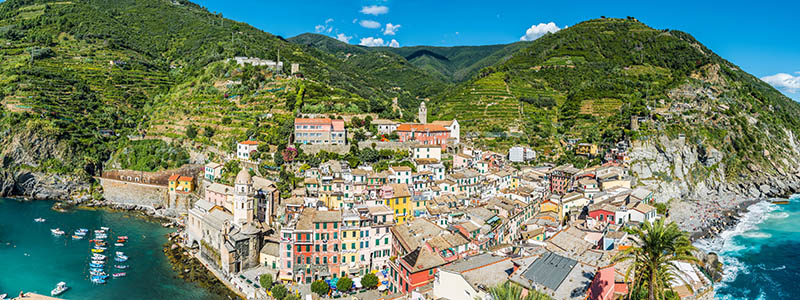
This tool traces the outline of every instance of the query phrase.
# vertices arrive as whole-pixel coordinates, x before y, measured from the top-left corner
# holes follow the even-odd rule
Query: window
[[[346,245],[344,242],[342,245],[342,250],[346,250]]]
[[[327,229],[327,222],[324,222],[323,225],[323,229]]]
[[[385,244],[389,244],[389,239],[387,238],[389,237],[385,238]]]
[[[327,264],[327,257],[323,257],[323,264]]]
[[[333,235],[333,239],[337,239],[338,237],[337,238],[338,233],[336,232],[334,232]]]
[[[287,268],[291,268],[291,261],[287,261]]]
[[[355,256],[351,256],[351,262],[355,262]]]
[[[319,246],[320,245],[315,245],[315,251],[318,252],[320,251]]]
[[[338,223],[333,223],[333,228],[336,229],[338,228]]]
[[[322,247],[324,252],[327,252],[327,244],[323,244]]]
[[[380,240],[378,239],[376,239],[375,244],[377,246],[381,245],[380,244]]]
[[[315,223],[315,229],[319,229],[319,223]],[[325,189],[328,187],[323,187]]]
[[[319,257],[316,257],[315,260],[315,264],[318,264],[316,265],[320,264]]]
[[[337,263],[337,256],[333,256],[333,258],[332,259],[334,264]],[[335,274],[334,275],[335,277]]]
[[[302,258],[300,257],[297,258],[297,262],[298,264],[302,263]]]
[[[315,240],[319,240],[320,238],[319,233],[315,233]]]

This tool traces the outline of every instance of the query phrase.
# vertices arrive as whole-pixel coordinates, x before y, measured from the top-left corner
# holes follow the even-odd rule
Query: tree
[[[509,281],[505,282],[494,287],[490,288],[489,293],[494,300],[548,300],[552,298],[547,295],[537,291],[533,290],[528,293],[524,298],[522,295],[522,287],[515,283]]]
[[[361,284],[364,288],[369,289],[370,289],[374,288],[378,286],[379,280],[377,276],[371,273],[367,273],[361,280]]]
[[[197,135],[197,128],[193,125],[191,124],[187,126],[186,131],[186,136],[190,138],[190,139],[194,139]]]
[[[276,299],[281,300],[285,298],[287,294],[287,290],[283,285],[277,284],[279,285],[274,285],[270,291],[271,291],[271,295]]]
[[[338,291],[345,292],[349,291],[352,288],[353,282],[350,278],[346,277],[341,277],[343,278],[340,278],[336,285]]]
[[[324,281],[323,280],[320,280],[313,282],[311,286],[311,291],[321,296],[326,295],[327,295],[328,292],[330,288],[328,284]]]
[[[262,274],[259,278],[260,285],[265,289],[268,290],[270,290],[273,284],[273,278],[271,274]]]
[[[215,133],[215,129],[209,126],[205,126],[204,129],[204,135],[209,138],[213,137]]]
[[[634,245],[618,254],[614,259],[617,262],[632,261],[625,274],[625,280],[628,281],[631,273],[635,274],[632,283],[633,287],[630,291],[647,289],[647,300],[669,299],[671,289],[669,282],[673,277],[672,273],[680,272],[675,263],[680,262],[694,262],[698,260],[691,254],[695,249],[684,232],[683,233],[673,221],[666,225],[662,219],[658,219],[654,223],[644,222],[639,227],[629,230],[634,238]]]

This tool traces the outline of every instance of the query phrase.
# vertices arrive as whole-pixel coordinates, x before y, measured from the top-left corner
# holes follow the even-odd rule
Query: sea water
[[[716,299],[800,299],[800,194],[790,198],[789,204],[780,205],[764,202],[753,204],[735,227],[724,232],[717,238],[698,241],[695,245],[704,250],[718,253],[724,266],[723,280],[715,285]]]
[[[49,201],[22,202],[17,200],[0,198],[0,294],[7,293],[13,297],[21,291],[50,295],[50,291],[62,280],[71,288],[59,297],[69,299],[221,299],[196,285],[177,278],[161,249],[167,241],[165,235],[173,231],[163,228],[159,224],[143,220],[129,213],[111,212],[99,210],[73,210],[63,213],[49,209],[54,203]],[[89,241],[101,226],[111,228],[107,240],[108,244],[106,270],[109,276],[106,284],[99,285],[90,283],[88,267],[91,245]],[[72,240],[71,235],[80,228],[90,229],[83,240]],[[130,259],[124,263],[114,262],[115,251],[123,251]],[[113,246],[117,236],[127,236],[130,240],[122,247]],[[51,234],[50,228],[59,228],[66,232],[63,236],[58,237]],[[127,272],[127,277],[111,278],[110,273]],[[129,269],[116,271],[114,264],[128,265]],[[34,218],[46,218],[45,223],[35,223]]]

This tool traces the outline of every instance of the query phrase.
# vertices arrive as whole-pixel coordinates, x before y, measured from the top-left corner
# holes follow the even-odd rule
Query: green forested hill
[[[490,66],[509,58],[513,53],[529,44],[529,42],[519,42],[508,44],[477,46],[460,46],[450,47],[416,46],[395,48],[391,47],[367,47],[348,44],[324,35],[310,33],[306,33],[287,39],[292,42],[303,45],[307,45],[342,58],[356,54],[365,54],[371,52],[390,52],[398,55],[427,74],[447,82],[459,82],[471,78],[482,68]]]
[[[749,162],[769,164],[762,152],[789,154],[792,135],[800,134],[800,105],[763,82],[716,55],[688,34],[678,31],[653,29],[633,19],[600,19],[582,22],[556,33],[543,36],[515,54],[507,61],[486,69],[469,81],[436,97],[429,110],[435,119],[462,119],[463,128],[476,134],[511,135],[517,138],[484,139],[479,142],[502,148],[515,143],[529,143],[551,154],[560,154],[560,141],[573,138],[583,141],[609,144],[624,138],[645,139],[655,134],[685,135],[687,139],[732,154],[726,157],[727,174],[735,174]],[[639,128],[631,128],[632,117],[640,121]],[[518,124],[509,130],[507,124]]]
[[[163,97],[175,88],[186,90],[187,83],[212,83],[209,76],[228,77],[232,74],[209,74],[209,66],[236,56],[244,56],[277,59],[278,55],[286,64],[299,63],[316,100],[332,105],[336,102],[360,103],[359,112],[382,113],[391,107],[391,99],[396,97],[401,107],[416,107],[417,96],[436,93],[425,84],[431,80],[423,74],[403,65],[401,61],[392,66],[374,66],[370,72],[365,72],[327,53],[302,47],[243,23],[232,21],[185,0],[80,0],[72,1],[8,0],[0,4],[0,106],[2,110],[1,130],[8,134],[0,136],[0,150],[22,133],[35,132],[63,149],[63,157],[47,153],[36,153],[26,168],[41,169],[39,162],[48,160],[58,162],[54,169],[51,163],[48,169],[63,172],[95,169],[114,148],[114,141],[120,137],[109,134],[111,130],[120,136],[149,129],[152,107],[170,105],[192,113],[193,108],[177,103],[164,103],[175,98]],[[409,70],[408,75],[385,80],[387,76],[377,77],[372,74],[392,73]],[[258,82],[248,90],[254,91],[268,83]],[[280,94],[293,100],[297,95]],[[20,153],[4,153],[8,157]],[[210,91],[205,85],[199,90]]]

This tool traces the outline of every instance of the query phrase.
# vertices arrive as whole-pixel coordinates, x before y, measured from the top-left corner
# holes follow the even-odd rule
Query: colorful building
[[[440,125],[428,124],[410,124],[407,123],[397,126],[397,132],[400,142],[411,141],[416,141],[424,145],[438,145],[442,150],[446,150],[447,145],[447,141],[450,136],[449,130]]]
[[[320,118],[296,118],[294,122],[294,142],[301,144],[340,144],[342,145],[347,143],[347,138],[344,124],[344,120],[340,119]]]
[[[182,176],[177,174],[173,174],[169,179],[169,192],[182,192],[189,193],[193,192],[194,185],[193,184],[193,177],[187,176]]]
[[[390,208],[394,211],[395,219],[395,223],[400,224],[408,220],[412,212],[412,206],[411,195],[407,185],[403,184],[387,184],[382,187],[380,191],[380,197],[386,206]]]

